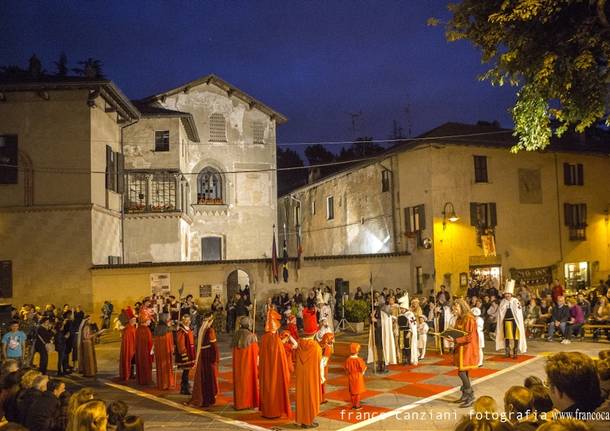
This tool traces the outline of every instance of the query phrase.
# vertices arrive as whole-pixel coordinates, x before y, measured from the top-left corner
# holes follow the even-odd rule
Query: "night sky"
[[[347,140],[363,135],[386,140],[392,133],[392,120],[397,120],[408,134],[406,107],[410,107],[410,120],[413,136],[448,121],[475,122],[479,120],[499,120],[504,127],[512,125],[508,109],[514,98],[514,89],[492,87],[489,83],[478,81],[477,77],[484,69],[478,51],[467,42],[447,43],[442,27],[428,27],[425,22],[429,17],[448,18],[445,0],[380,1],[110,1],[4,1],[0,1],[0,65],[19,64],[25,67],[32,53],[37,53],[47,71],[54,71],[53,61],[65,50],[71,67],[76,67],[76,61],[92,57],[102,60],[105,74],[131,98],[136,99],[169,89],[212,72],[288,116],[289,122],[278,129],[278,143]],[[349,114],[359,112],[363,114],[357,121],[355,134]]]

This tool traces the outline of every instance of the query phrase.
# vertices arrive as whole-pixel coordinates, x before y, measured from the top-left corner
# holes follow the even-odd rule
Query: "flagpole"
[[[377,353],[376,347],[375,332],[374,323],[372,320],[375,314],[374,307],[374,289],[372,279],[372,271],[370,274],[370,282],[371,304],[371,309],[370,330],[372,337],[373,357],[374,361],[373,366],[373,374],[377,375],[377,369],[376,371],[377,364],[375,360]],[[379,360],[379,358],[376,359]]]

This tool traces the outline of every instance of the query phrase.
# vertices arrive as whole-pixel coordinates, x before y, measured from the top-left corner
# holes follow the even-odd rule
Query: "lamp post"
[[[442,226],[443,224],[443,230],[447,229],[446,228],[447,220],[453,223],[459,220],[459,218],[456,214],[454,206],[452,202],[446,202],[443,209],[442,213],[443,217]]]

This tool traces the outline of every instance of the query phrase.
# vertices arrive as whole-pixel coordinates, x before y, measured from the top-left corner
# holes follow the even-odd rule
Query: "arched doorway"
[[[232,270],[227,279],[227,289],[226,293],[227,297],[227,301],[233,298],[235,293],[237,293],[245,289],[246,286],[250,287],[250,280],[248,274],[244,271],[240,269]]]

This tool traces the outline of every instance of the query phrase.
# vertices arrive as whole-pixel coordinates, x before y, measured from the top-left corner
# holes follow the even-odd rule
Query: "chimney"
[[[317,181],[321,176],[321,172],[319,167],[314,167],[316,168],[309,168],[308,171],[308,184],[311,184]]]

